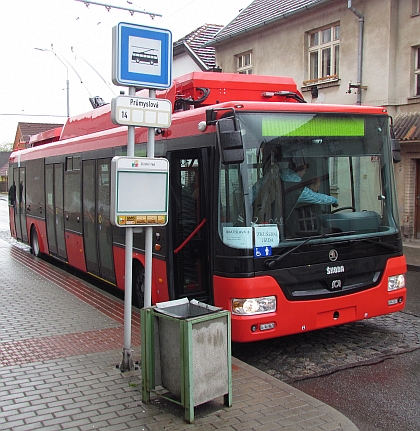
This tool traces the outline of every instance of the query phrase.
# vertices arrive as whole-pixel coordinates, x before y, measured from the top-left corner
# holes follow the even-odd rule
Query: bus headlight
[[[406,287],[405,286],[405,277],[403,274],[399,274],[401,275],[391,276],[388,279],[388,291],[392,291]]]
[[[274,312],[276,309],[276,296],[267,296],[269,297],[251,298],[243,298],[245,299],[236,298],[232,299],[232,313],[239,315],[245,315],[260,314]]]

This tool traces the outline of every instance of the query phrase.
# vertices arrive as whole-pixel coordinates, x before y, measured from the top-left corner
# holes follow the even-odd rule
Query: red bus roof
[[[200,110],[190,108],[207,108],[214,105],[235,107],[239,110],[271,110],[315,112],[380,113],[386,113],[386,109],[380,108],[355,105],[335,105],[307,104],[297,103],[299,99],[304,100],[295,82],[292,78],[277,76],[269,76],[211,72],[193,72],[174,79],[173,84],[168,90],[156,91],[156,97],[170,100],[174,109],[174,120],[179,116],[184,118],[201,114]],[[110,113],[112,105],[108,104],[91,111],[69,118],[59,134],[60,129],[55,129],[52,135],[41,134],[32,136],[31,141],[32,146],[82,137],[96,133],[119,128],[123,131],[124,127],[112,123]],[[148,89],[137,92],[137,96],[148,97]],[[267,104],[267,102],[281,102],[281,104],[273,103]],[[183,111],[182,115],[178,115],[178,111]]]

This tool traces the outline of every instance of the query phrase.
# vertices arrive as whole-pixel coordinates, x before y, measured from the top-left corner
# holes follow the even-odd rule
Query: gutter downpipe
[[[348,0],[348,7],[359,19],[359,30],[358,53],[358,73],[357,82],[358,86],[357,97],[357,104],[361,106],[361,96],[362,74],[362,67],[363,47],[363,43],[364,21],[364,16],[359,12],[352,6],[352,0]]]

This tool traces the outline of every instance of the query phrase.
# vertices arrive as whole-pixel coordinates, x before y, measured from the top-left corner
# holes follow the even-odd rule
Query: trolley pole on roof
[[[61,62],[66,69],[66,110],[67,118],[71,117],[70,116],[70,111],[69,90],[69,71],[68,67],[64,62],[52,49],[34,48],[35,49],[39,51],[46,52],[50,52],[54,54],[57,59]]]

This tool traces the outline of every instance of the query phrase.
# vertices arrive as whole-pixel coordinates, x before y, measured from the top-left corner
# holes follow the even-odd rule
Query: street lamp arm
[[[60,57],[52,50],[43,48],[39,48],[35,47],[34,49],[45,52],[49,52],[53,53],[58,60],[63,64],[66,69],[67,73],[67,80],[68,78],[68,67]]]

